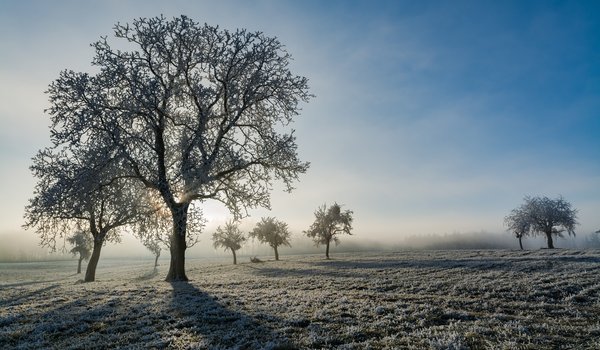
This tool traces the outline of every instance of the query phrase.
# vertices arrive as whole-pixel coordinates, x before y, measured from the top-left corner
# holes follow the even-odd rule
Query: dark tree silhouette
[[[81,274],[81,265],[83,260],[87,260],[91,257],[92,241],[88,234],[84,231],[79,230],[73,235],[67,238],[67,242],[74,247],[69,252],[78,257],[78,261],[77,274]]]
[[[237,264],[237,260],[236,251],[240,249],[242,245],[246,240],[246,238],[239,228],[239,224],[233,220],[226,223],[224,227],[219,226],[215,232],[212,237],[213,241],[213,245],[215,249],[219,248],[230,249],[233,255],[233,265]]]
[[[564,200],[561,195],[556,199],[551,199],[547,197],[532,197],[526,196],[524,199],[525,203],[512,211],[510,215],[505,218],[505,223],[510,229],[520,231],[521,236],[529,234],[533,235],[540,234],[545,234],[547,241],[547,247],[550,249],[554,248],[553,240],[553,236],[562,237],[562,233],[566,231],[570,235],[575,235],[575,226],[578,225],[577,218],[577,210],[572,208],[571,204]]]
[[[171,261],[166,281],[186,280],[185,262],[188,210],[193,201],[217,200],[225,204],[237,219],[244,216],[248,208],[269,207],[272,180],[282,180],[289,192],[299,175],[307,170],[308,164],[298,160],[294,132],[280,133],[298,114],[300,103],[309,101],[307,79],[290,73],[290,56],[276,38],[244,30],[229,31],[206,25],[201,25],[184,16],[168,20],[162,17],[137,19],[131,24],[118,24],[113,28],[119,49],[113,47],[106,36],[92,45],[96,52],[93,62],[99,72],[94,75],[65,70],[49,88],[54,128],[62,128],[60,136],[77,140],[88,135],[103,134],[112,151],[124,160],[123,167],[127,178],[140,182],[148,189],[156,192],[170,212],[172,220],[170,243]]]
[[[326,245],[326,258],[329,259],[330,245],[332,241],[337,245],[339,241],[338,235],[343,234],[351,235],[353,216],[352,218],[353,212],[348,210],[342,212],[340,204],[335,203],[327,209],[326,203],[315,211],[315,221],[308,230],[303,232],[309,237],[312,238],[317,246],[322,245]]]
[[[268,217],[266,218],[261,218],[261,221],[257,223],[254,229],[249,234],[250,237],[258,239],[259,241],[268,245],[273,248],[276,260],[279,260],[279,256],[278,247],[283,245],[291,247],[290,241],[290,233],[287,224],[272,217]]]

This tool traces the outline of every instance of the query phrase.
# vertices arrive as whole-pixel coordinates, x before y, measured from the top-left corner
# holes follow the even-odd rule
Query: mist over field
[[[495,233],[485,232],[461,233],[455,232],[440,234],[424,234],[400,237],[396,240],[385,241],[357,236],[348,236],[337,246],[332,247],[332,252],[346,253],[351,252],[409,250],[457,250],[480,249],[519,249],[518,242],[509,232]],[[39,246],[39,239],[33,232],[5,234],[0,249],[0,262],[18,262],[56,260],[76,260],[74,256],[60,251],[52,252],[45,248]],[[114,244],[107,244],[103,251],[104,257],[115,259],[131,258],[136,259],[151,259],[152,255],[137,239],[129,235],[124,235],[122,243]],[[189,248],[186,255],[191,258],[230,258],[230,253],[220,249],[214,249],[210,241],[210,232],[206,232],[200,235],[200,241],[196,246]],[[281,251],[282,255],[317,254],[323,251],[323,247],[316,247],[312,241],[299,234],[294,234],[292,240],[292,247],[284,247]],[[243,261],[248,261],[249,257],[257,256],[267,258],[272,257],[273,252],[269,247],[252,240],[241,248],[239,253]],[[569,237],[558,240],[557,247],[583,249],[599,247],[590,244],[589,239],[590,235],[580,234],[575,237]],[[524,241],[525,248],[534,250],[543,248],[545,243],[543,237],[532,237]],[[161,258],[168,259],[168,255]],[[68,243],[64,248],[69,248]]]

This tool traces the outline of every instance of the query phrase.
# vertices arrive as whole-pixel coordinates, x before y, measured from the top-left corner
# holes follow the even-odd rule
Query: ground
[[[101,261],[95,283],[79,283],[80,275],[75,275],[76,261],[41,263],[0,264],[0,348],[101,349],[105,348],[240,349],[594,349],[600,349],[600,251],[556,250],[530,251],[425,251],[379,252],[332,255],[333,260],[324,260],[322,256],[283,256],[282,260],[232,265],[227,261],[188,260],[187,265],[189,283],[163,283],[167,265],[152,271],[153,261]]]

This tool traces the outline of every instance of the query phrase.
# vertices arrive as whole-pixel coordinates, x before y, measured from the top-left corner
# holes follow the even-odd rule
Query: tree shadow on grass
[[[15,305],[20,304],[26,302],[31,299],[37,299],[44,298],[46,294],[50,292],[59,286],[58,284],[55,284],[32,290],[24,289],[14,289],[17,287],[23,287],[31,284],[24,283],[19,285],[11,285],[0,288],[0,307],[6,307]],[[2,293],[4,289],[8,293]]]
[[[49,279],[47,280],[40,280],[28,281],[16,282],[12,283],[0,284],[0,291],[4,289],[8,289],[18,287],[23,287],[36,284],[45,284],[54,282],[58,282],[65,281],[62,279]],[[73,277],[77,275],[78,274],[73,274],[68,276],[69,277]]]
[[[113,348],[128,349],[152,348],[160,349],[297,349],[286,337],[274,330],[282,324],[281,320],[268,314],[255,313],[251,316],[241,310],[242,301],[236,301],[235,297],[218,298],[201,291],[192,284],[179,282],[168,285],[161,281],[137,280],[139,282],[55,285],[30,289],[19,298],[15,297],[3,303],[3,308],[0,312],[0,348],[24,348],[97,349]]]
[[[298,349],[286,337],[278,333],[270,325],[281,325],[284,321],[274,316],[266,314],[259,314],[253,317],[243,312],[234,310],[241,308],[243,301],[238,300],[234,297],[219,299],[200,290],[190,283],[186,282],[172,282],[173,293],[171,304],[174,316],[172,329],[167,334],[170,344],[181,342],[192,348],[225,349]]]
[[[301,278],[319,277],[340,278],[355,278],[359,277],[366,278],[371,275],[367,272],[361,273],[354,271],[350,271],[346,268],[343,269],[339,268],[328,269],[311,267],[305,268],[285,268],[269,266],[262,266],[258,267],[249,265],[247,266],[251,274],[272,278],[275,278],[293,276]]]
[[[153,279],[157,276],[158,276],[158,270],[155,266],[152,271],[146,273],[134,279],[136,281],[145,281]]]
[[[378,273],[388,273],[405,269],[422,270],[428,272],[444,271],[475,272],[521,272],[528,273],[537,271],[542,272],[550,271],[553,267],[565,263],[580,265],[582,269],[593,269],[598,268],[599,256],[563,255],[541,254],[534,255],[518,252],[505,256],[498,252],[467,252],[463,254],[455,253],[446,257],[443,251],[430,253],[422,252],[418,254],[412,254],[384,255],[380,257],[353,259],[338,259],[297,262],[304,267],[283,267],[267,265],[243,265],[249,268],[252,274],[273,278],[285,276],[310,277],[317,276],[333,278],[369,278]]]
[[[0,313],[0,348],[17,348],[96,349],[117,348],[121,349],[134,348],[167,348],[167,344],[161,339],[160,332],[164,329],[162,308],[156,306],[162,306],[169,301],[160,290],[152,286],[120,284],[92,283],[88,284],[76,284],[52,285],[42,290],[31,291],[31,295],[38,294],[38,297],[23,298]]]

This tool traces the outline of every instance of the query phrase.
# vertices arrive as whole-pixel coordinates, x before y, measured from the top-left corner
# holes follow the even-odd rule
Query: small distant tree
[[[171,246],[171,236],[173,228],[172,217],[170,210],[164,205],[155,193],[151,191],[146,193],[145,201],[153,209],[152,213],[137,221],[132,226],[135,235],[140,239],[142,243],[155,257],[155,269],[158,265],[158,260],[164,247],[170,250]],[[202,214],[202,211],[195,205],[191,203],[188,213],[187,233],[185,243],[186,249],[193,246],[200,241],[200,236],[205,225],[206,221]]]
[[[231,250],[233,257],[233,265],[237,264],[236,251],[240,249],[242,245],[246,240],[246,238],[239,228],[239,224],[232,220],[226,223],[224,227],[219,226],[216,231],[213,235],[213,245],[215,249],[222,248]]]
[[[600,248],[600,230],[597,230],[589,235],[589,236],[586,240],[586,246],[590,247],[591,248]]]
[[[527,235],[546,234],[547,246],[550,250],[554,248],[553,240],[553,236],[562,237],[565,231],[570,235],[575,236],[575,226],[578,225],[577,218],[577,210],[572,208],[571,204],[565,200],[560,196],[556,199],[551,199],[547,197],[532,197],[526,196],[524,199],[525,203],[512,211],[510,215],[505,218],[506,225],[514,230],[514,226],[519,230],[525,230],[520,236]]]
[[[144,246],[155,256],[155,261],[154,268],[156,269],[158,266],[158,260],[161,254],[162,248],[160,242],[157,240],[148,240],[143,242]]]
[[[250,237],[258,239],[261,242],[267,244],[274,249],[275,259],[279,261],[278,247],[283,245],[291,247],[290,240],[291,233],[290,235],[287,224],[272,217],[263,217],[260,222],[258,222],[253,230],[249,234]]]
[[[530,233],[531,229],[531,224],[528,212],[521,207],[512,210],[510,215],[506,216],[504,220],[505,226],[507,226],[508,230],[512,231],[519,242],[520,249],[523,250],[522,239]]]
[[[79,257],[78,261],[77,274],[81,274],[81,265],[83,260],[89,260],[90,256],[91,256],[92,242],[90,235],[85,232],[80,230],[76,232],[73,236],[67,238],[68,243],[74,247],[70,251],[72,254]]]
[[[343,234],[351,235],[353,216],[352,218],[353,212],[349,210],[342,211],[340,205],[335,203],[327,209],[326,203],[315,211],[315,221],[308,230],[303,232],[309,237],[312,238],[317,246],[326,245],[326,258],[329,259],[329,255],[330,245],[332,241],[337,245],[339,241],[338,235]]]

